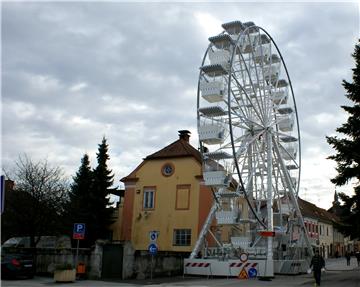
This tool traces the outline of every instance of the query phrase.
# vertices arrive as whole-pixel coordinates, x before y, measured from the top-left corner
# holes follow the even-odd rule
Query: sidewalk
[[[358,268],[357,261],[355,257],[351,257],[350,266],[347,266],[346,260],[345,257],[341,257],[339,258],[329,258],[325,260],[325,266],[326,270],[331,271],[349,271]]]

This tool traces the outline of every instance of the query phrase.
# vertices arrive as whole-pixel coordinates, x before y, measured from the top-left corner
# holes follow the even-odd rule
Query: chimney
[[[188,130],[180,130],[178,131],[179,135],[179,139],[185,140],[188,144],[189,142],[189,140],[191,132]]]

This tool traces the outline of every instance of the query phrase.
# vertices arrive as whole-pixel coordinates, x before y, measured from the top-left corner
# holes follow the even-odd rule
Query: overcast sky
[[[194,3],[130,3],[110,2],[104,3],[86,2],[72,3],[60,2],[54,3],[2,2],[2,165],[9,170],[20,153],[25,153],[35,160],[47,158],[51,164],[61,166],[70,178],[77,170],[84,153],[88,153],[95,167],[97,146],[104,135],[108,139],[110,154],[109,167],[114,171],[117,182],[133,170],[145,157],[177,139],[177,130],[188,129],[192,132],[191,143],[197,148],[196,115],[196,92],[199,68],[209,37],[222,32],[221,24],[233,20],[252,21],[266,30],[276,42],[286,62],[294,90],[300,122],[302,151],[302,174],[300,196],[324,208],[329,208],[333,199],[334,188],[329,179],[335,175],[335,164],[325,158],[335,152],[326,144],[325,136],[334,134],[335,129],[345,121],[348,116],[339,106],[347,103],[341,83],[342,79],[351,80],[351,70],[354,64],[351,54],[359,34],[359,3],[353,3]],[[340,190],[350,192],[351,185]]]

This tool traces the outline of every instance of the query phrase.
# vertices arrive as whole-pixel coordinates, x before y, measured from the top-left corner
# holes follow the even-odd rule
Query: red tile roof
[[[189,143],[186,139],[180,138],[179,139],[160,150],[152,154],[147,156],[141,164],[133,171],[127,176],[121,179],[122,182],[131,181],[137,181],[136,172],[145,162],[149,160],[164,159],[176,158],[187,157],[192,157],[201,164],[202,162],[202,158],[200,152],[192,146]]]
[[[193,157],[200,163],[202,163],[201,155],[199,151],[190,145],[186,140],[182,139],[178,139],[178,140],[174,142],[160,150],[146,157],[145,160],[156,159],[170,158],[185,157]]]
[[[302,215],[305,216],[314,218],[324,222],[330,222],[328,223],[335,222],[339,222],[339,218],[335,215],[329,212],[324,209],[317,207],[316,205],[304,200],[299,197],[298,198],[298,202]]]

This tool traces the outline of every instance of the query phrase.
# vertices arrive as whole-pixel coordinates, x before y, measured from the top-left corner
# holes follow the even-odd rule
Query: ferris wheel
[[[265,262],[266,275],[272,276],[274,271],[274,260],[281,261],[281,269],[285,259],[293,261],[304,259],[305,253],[311,254],[311,247],[297,201],[301,168],[301,152],[299,123],[295,99],[291,82],[284,60],[273,38],[262,28],[251,22],[234,21],[222,25],[224,31],[218,35],[209,38],[210,43],[206,51],[200,68],[197,98],[197,121],[200,149],[203,160],[203,174],[204,184],[213,190],[214,204],[205,222],[190,258],[195,258],[196,254],[204,248],[208,258],[225,257],[236,258],[239,252],[251,254],[257,258],[263,258]],[[205,241],[209,232],[217,245],[214,252]]]

